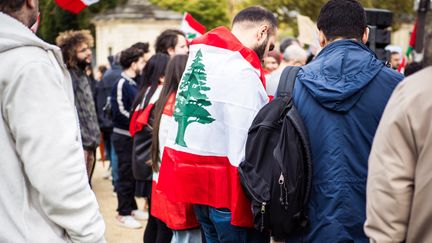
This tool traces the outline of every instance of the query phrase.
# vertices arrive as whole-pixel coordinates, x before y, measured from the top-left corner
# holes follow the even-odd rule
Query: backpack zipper
[[[263,202],[261,208],[261,221],[262,219],[261,226],[261,233],[264,229],[264,218],[265,210],[266,202]]]
[[[283,172],[281,172],[278,182],[280,186],[280,192],[281,192],[279,200],[282,206],[284,206],[285,210],[289,209],[288,208],[288,194],[286,186],[285,181],[283,174]],[[284,193],[285,191],[285,195],[284,197]]]

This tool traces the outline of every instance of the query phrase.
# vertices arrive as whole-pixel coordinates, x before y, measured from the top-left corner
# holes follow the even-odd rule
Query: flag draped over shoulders
[[[217,208],[228,208],[232,213],[232,225],[248,227],[253,226],[252,219],[251,204],[242,191],[237,170],[240,162],[244,159],[246,142],[248,130],[256,114],[265,103],[269,102],[264,86],[264,77],[259,59],[254,51],[243,46],[237,38],[227,29],[223,27],[219,27],[196,39],[191,43],[189,58],[187,65],[178,89],[173,117],[169,126],[165,147],[163,151],[161,167],[157,189],[163,191],[171,201],[207,205]]]
[[[159,173],[154,171],[153,174],[153,181],[151,201],[152,200],[151,214],[155,217],[166,223],[169,228],[173,230],[185,230],[199,227],[199,224],[195,215],[192,205],[188,203],[178,202],[174,202],[168,199],[164,192],[158,189],[157,185],[158,181]],[[169,125],[173,117],[175,98],[175,93],[172,93],[164,107],[163,113],[160,119],[159,131],[158,135],[159,141],[159,151],[162,152],[166,139],[168,133]]]
[[[149,124],[150,115],[152,110],[154,107],[156,102],[159,98],[162,89],[162,85],[159,85],[151,97],[147,105],[144,104],[147,96],[147,94],[146,94],[141,102],[135,109],[132,114],[130,121],[129,128],[129,132],[133,138],[135,134],[143,129],[143,127]],[[147,89],[150,90],[150,87]]]

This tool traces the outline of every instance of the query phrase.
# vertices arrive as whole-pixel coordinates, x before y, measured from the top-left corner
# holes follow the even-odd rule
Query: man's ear
[[[29,6],[29,8],[33,9],[37,8],[38,4],[38,0],[26,0],[26,4],[28,8]]]
[[[367,43],[370,31],[369,27],[366,27],[362,37],[362,43],[365,44]]]
[[[175,52],[174,48],[171,48],[171,47],[167,49],[168,54],[169,56],[173,56],[175,53]]]
[[[257,40],[260,41],[262,40],[260,39],[266,38],[266,34],[268,34],[269,29],[269,25],[265,23],[265,24],[260,25],[258,29],[257,36]]]
[[[319,31],[319,37],[318,35],[319,39],[319,43],[322,48],[326,45],[327,41],[327,40],[322,30]]]

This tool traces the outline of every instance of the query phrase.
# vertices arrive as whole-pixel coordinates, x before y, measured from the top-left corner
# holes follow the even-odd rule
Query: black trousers
[[[132,168],[132,138],[121,134],[113,133],[111,138],[113,142],[115,151],[117,155],[118,159],[118,170],[119,176],[116,190],[117,190],[118,207],[117,210],[120,216],[131,215],[131,211],[136,210],[137,206],[134,196],[135,196],[135,186],[136,182],[133,175]]]
[[[148,201],[149,209],[149,216],[143,239],[145,243],[170,243],[173,235],[172,230],[168,228],[166,224],[160,220],[154,217],[150,214],[151,210],[151,199],[150,197]]]

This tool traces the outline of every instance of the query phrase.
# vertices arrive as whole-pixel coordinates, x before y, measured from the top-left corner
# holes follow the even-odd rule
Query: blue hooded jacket
[[[326,46],[312,62],[301,69],[298,74],[293,94],[294,102],[299,111],[309,135],[312,157],[313,172],[311,196],[308,209],[309,219],[309,227],[302,237],[305,242],[369,242],[363,231],[365,216],[366,185],[368,166],[368,158],[375,133],[386,104],[394,88],[403,79],[402,75],[385,66],[368,47],[358,42],[349,40],[338,40]]]

